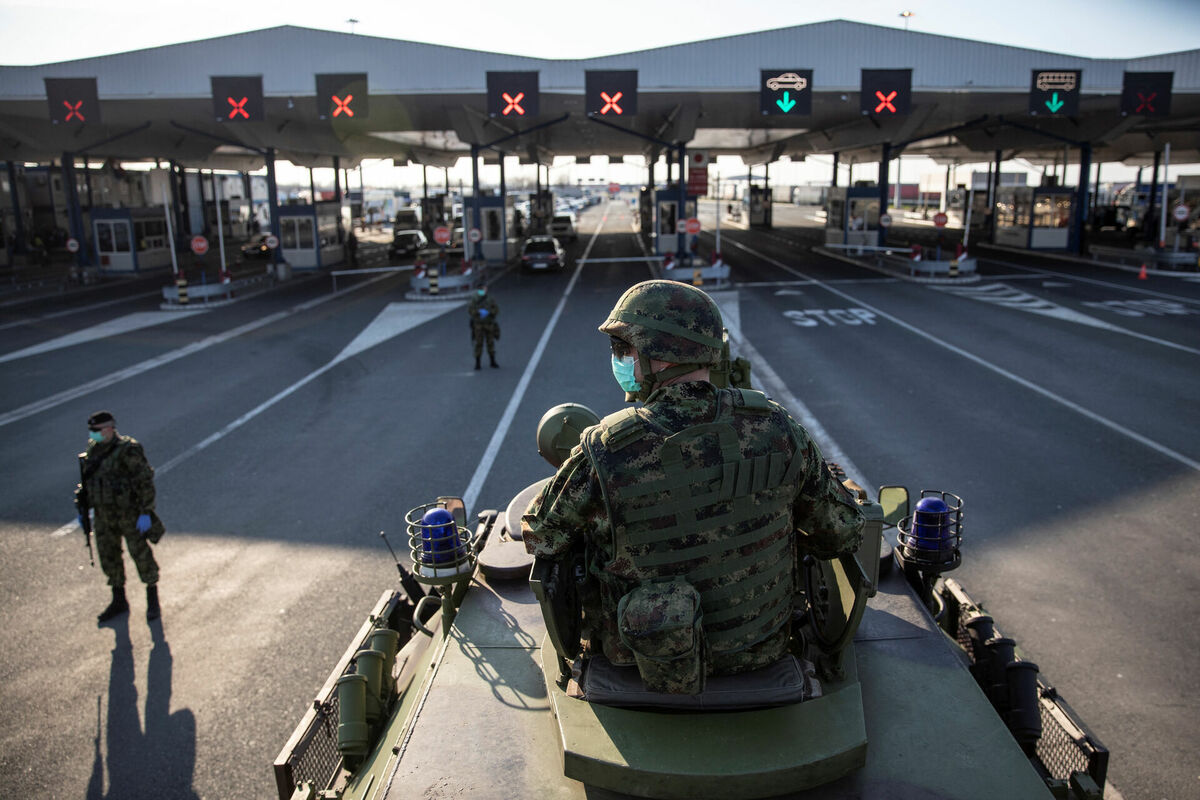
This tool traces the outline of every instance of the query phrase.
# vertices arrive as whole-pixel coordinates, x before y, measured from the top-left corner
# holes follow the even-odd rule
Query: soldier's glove
[[[485,308],[481,308],[478,313],[481,318],[485,318],[489,316],[489,311]]]
[[[136,529],[139,533],[144,534],[150,530],[152,522],[149,514],[142,513],[138,518],[136,522]]]

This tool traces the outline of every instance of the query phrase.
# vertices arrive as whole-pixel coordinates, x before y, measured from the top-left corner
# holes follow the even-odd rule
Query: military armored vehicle
[[[396,562],[401,585],[384,591],[273,764],[279,800],[399,800],[409,798],[762,798],[1072,798],[1101,798],[1109,753],[989,615],[946,575],[962,562],[963,502],[953,494],[882,486],[874,497],[829,465],[856,497],[868,521],[858,552],[827,561],[806,558],[794,607],[792,655],[772,667],[738,676],[711,677],[699,695],[666,695],[646,690],[635,668],[613,668],[598,677],[575,660],[579,647],[579,594],[587,576],[579,564],[535,561],[521,543],[520,517],[548,479],[533,482],[500,510],[485,510],[469,521],[461,498],[438,497],[406,515],[408,554]],[[556,467],[596,416],[582,406],[567,404],[549,410],[538,429],[538,450]]]

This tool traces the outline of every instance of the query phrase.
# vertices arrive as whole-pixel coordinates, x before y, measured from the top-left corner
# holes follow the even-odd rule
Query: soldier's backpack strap
[[[635,408],[628,408],[604,418],[601,423],[601,441],[608,452],[615,452],[643,437],[646,432]]]

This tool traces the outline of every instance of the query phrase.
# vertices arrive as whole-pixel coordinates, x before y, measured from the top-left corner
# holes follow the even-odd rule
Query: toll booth
[[[223,228],[224,236],[228,238],[245,239],[249,238],[251,234],[251,213],[249,200],[237,198],[220,200],[220,221]],[[211,231],[211,236],[216,237],[218,224],[217,206],[210,201],[205,203],[205,211],[207,219],[207,229]]]
[[[171,252],[164,209],[159,207],[117,209],[97,208],[90,213],[96,261],[102,273],[129,273],[163,268],[171,264]]]
[[[498,264],[506,262],[511,247],[515,248],[515,228],[514,223],[515,197],[481,196],[479,200],[480,214],[479,226],[482,234],[481,242],[483,258],[489,263]],[[468,204],[468,227],[474,227],[473,211]],[[467,252],[469,256],[475,255],[468,243]]]
[[[853,187],[830,187],[827,194],[825,244],[872,246],[878,244],[879,218],[879,188],[874,186],[857,186]]]
[[[420,207],[421,229],[429,241],[433,241],[433,232],[438,226],[447,225],[446,196],[442,194],[431,197],[424,197],[420,199]]]
[[[772,197],[769,187],[763,186],[750,186],[748,189],[749,211],[748,223],[750,227],[767,228],[772,227]]]
[[[296,205],[280,206],[278,210],[280,230],[280,256],[294,269],[315,269],[340,264],[344,259],[344,245],[338,241],[338,227],[339,217],[344,230],[350,230],[351,220],[351,207],[347,201],[324,201],[311,205]]]
[[[531,194],[529,198],[530,206],[530,219],[527,234],[532,235],[545,235],[548,231],[550,223],[554,215],[554,194],[548,190],[543,190],[539,193]]]
[[[682,245],[686,245],[688,235],[680,231],[680,223],[697,215],[697,196],[693,195],[687,196],[685,209],[681,215],[678,210],[678,194],[674,187],[668,187],[658,192],[657,207],[656,243],[655,248],[656,254],[676,253]]]
[[[1030,250],[1067,250],[1072,248],[1072,224],[1074,217],[1075,190],[1061,187],[999,187],[995,197],[995,244]]]
[[[654,209],[653,202],[653,192],[651,188],[647,187],[643,187],[639,190],[638,201],[638,210],[639,230],[643,233],[649,235],[653,230]]]

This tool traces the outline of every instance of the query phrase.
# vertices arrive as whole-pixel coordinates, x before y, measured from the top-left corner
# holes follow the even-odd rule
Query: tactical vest
[[[621,595],[654,579],[683,575],[700,593],[709,668],[724,655],[745,650],[780,632],[790,620],[795,582],[795,556],[791,509],[804,458],[789,435],[789,451],[775,451],[746,427],[772,417],[786,425],[779,412],[760,391],[729,389],[717,391],[717,414],[712,422],[698,424],[672,434],[632,408],[610,416],[586,432],[581,445],[597,473],[612,534],[613,559],[599,570],[603,614],[614,614]],[[619,641],[605,640],[605,654],[616,663],[632,663],[632,653]],[[636,444],[637,460],[631,464],[629,447]],[[768,664],[782,653],[763,654]],[[751,449],[743,456],[743,443]]]
[[[137,499],[134,495],[134,486],[123,465],[124,448],[137,444],[130,437],[120,436],[111,444],[112,448],[88,478],[85,487],[90,505],[102,512],[123,512],[135,509]],[[88,465],[88,453],[79,455],[86,469]]]

